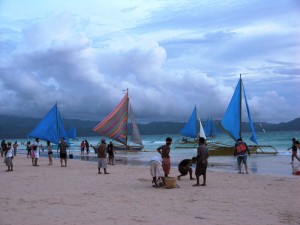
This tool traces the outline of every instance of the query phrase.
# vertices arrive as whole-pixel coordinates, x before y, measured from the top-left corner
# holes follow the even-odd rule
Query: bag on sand
[[[172,177],[166,177],[164,178],[165,182],[165,186],[164,187],[168,189],[179,187],[178,188],[180,187],[176,184],[176,179]]]

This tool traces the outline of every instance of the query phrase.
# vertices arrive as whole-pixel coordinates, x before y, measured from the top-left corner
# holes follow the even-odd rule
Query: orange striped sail
[[[129,100],[128,96],[128,92],[127,92],[120,103],[117,106],[106,118],[93,128],[93,132],[94,131],[104,136],[110,138],[123,144],[127,145],[127,131],[128,109],[128,104]]]

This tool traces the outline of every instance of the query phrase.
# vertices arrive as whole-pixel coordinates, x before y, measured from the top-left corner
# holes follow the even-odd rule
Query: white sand
[[[68,168],[61,168],[58,159],[54,159],[54,166],[48,166],[46,157],[39,160],[40,167],[33,167],[30,160],[23,156],[17,156],[14,161],[14,172],[6,172],[7,167],[2,162],[0,174],[1,183],[0,202],[0,224],[28,225],[67,224],[182,224],[252,224],[300,224],[300,176],[289,176],[283,177],[224,173],[207,171],[207,187],[193,187],[194,181],[190,181],[187,176],[177,182],[180,188],[168,189],[152,187],[149,168],[136,166],[118,165],[108,167],[109,175],[97,174],[97,164],[76,160],[68,160]],[[178,176],[178,170],[171,168],[171,176]]]

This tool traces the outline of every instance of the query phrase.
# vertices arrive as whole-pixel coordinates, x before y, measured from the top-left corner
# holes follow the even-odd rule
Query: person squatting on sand
[[[201,186],[206,186],[206,172],[208,164],[208,160],[209,156],[207,146],[203,137],[200,137],[199,140],[199,145],[197,149],[197,160],[195,172],[197,182],[192,186],[200,186],[200,184],[199,179],[202,174],[203,177],[203,184],[202,182]]]
[[[152,177],[152,183],[155,184],[151,187],[159,187],[158,183],[157,183],[160,178],[162,182],[164,185],[164,180],[162,168],[162,158],[158,156],[154,156],[150,158],[150,173]]]
[[[193,176],[192,178],[192,173],[193,171],[191,165],[196,163],[197,161],[197,157],[193,157],[192,159],[185,159],[180,162],[178,166],[178,170],[180,173],[179,177],[178,175],[177,178],[179,181],[180,179],[180,177],[185,176],[189,173],[190,177],[190,180],[194,180]]]
[[[61,167],[67,167],[67,147],[68,147],[67,143],[66,143],[64,138],[61,138],[61,142],[59,143],[57,153],[59,150],[60,158]],[[65,163],[65,165],[63,165],[63,160]]]
[[[287,149],[287,151],[291,149],[292,149],[292,157],[291,155],[292,159],[291,164],[293,164],[294,160],[295,157],[298,161],[300,161],[299,157],[297,155],[297,145],[299,149],[300,145],[299,147],[299,141],[297,141],[294,137],[292,140],[292,145],[291,147]]]
[[[170,172],[170,164],[171,166],[170,157],[170,146],[172,143],[172,138],[168,137],[166,139],[166,144],[157,148],[157,151],[161,154],[162,162],[162,167],[166,178],[167,177]]]
[[[13,149],[11,145],[11,142],[8,142],[7,145],[5,153],[4,151],[5,157],[5,161],[7,168],[8,166],[7,172],[12,171],[13,171],[13,158],[14,154]]]
[[[247,157],[247,153],[250,157],[250,152],[248,147],[246,143],[242,141],[242,138],[239,138],[235,144],[234,157],[237,157],[237,161],[239,172],[237,173],[241,174],[242,173],[241,168],[241,164],[242,162],[245,166],[246,175],[247,174],[248,174]]]
[[[105,139],[102,139],[100,144],[97,149],[98,161],[98,174],[102,174],[100,170],[103,166],[104,172],[104,174],[110,174],[106,171],[107,167],[106,150],[106,146]]]

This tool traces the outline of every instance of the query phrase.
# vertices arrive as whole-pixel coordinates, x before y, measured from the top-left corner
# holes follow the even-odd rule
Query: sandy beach
[[[14,172],[6,172],[7,167],[2,162],[0,174],[1,179],[0,206],[0,225],[18,224],[29,225],[42,224],[46,225],[57,224],[184,224],[188,223],[195,224],[273,224],[300,224],[300,203],[299,198],[300,176],[274,176],[246,174],[240,174],[208,171],[206,187],[193,187],[194,181],[190,181],[187,176],[176,182],[180,188],[167,189],[163,188],[152,188],[151,179],[148,167],[140,166],[120,165],[108,166],[109,175],[97,174],[97,163],[75,160],[68,160],[68,167],[61,167],[58,159],[54,159],[54,165],[48,166],[48,158],[39,158],[40,167],[33,167],[30,160],[21,154],[14,158]],[[178,173],[176,168],[171,168],[171,176],[176,177]]]

